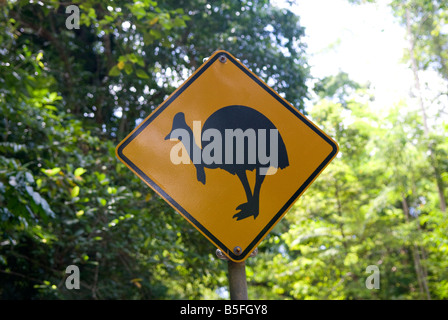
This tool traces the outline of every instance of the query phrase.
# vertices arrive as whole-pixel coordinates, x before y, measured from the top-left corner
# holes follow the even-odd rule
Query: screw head
[[[257,255],[258,253],[258,248],[259,247],[255,248],[253,252],[249,255],[249,257],[253,257]]]
[[[223,55],[221,55],[218,60],[222,63],[226,63],[227,61],[227,57],[226,57]]]
[[[233,253],[238,256],[242,254],[242,248],[238,246],[237,246],[233,249]]]
[[[216,249],[216,255],[219,259],[224,260],[229,260],[220,249]]]

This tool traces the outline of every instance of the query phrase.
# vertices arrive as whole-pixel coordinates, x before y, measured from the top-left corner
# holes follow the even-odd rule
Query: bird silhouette
[[[278,130],[267,117],[250,107],[239,105],[230,105],[222,108],[213,113],[205,122],[201,131],[201,146],[196,145],[193,132],[186,122],[184,113],[180,112],[174,115],[172,129],[165,139],[179,139],[183,144],[196,168],[197,180],[205,185],[206,180],[204,168],[213,169],[220,168],[238,177],[245,191],[247,202],[236,207],[237,213],[232,217],[241,220],[253,216],[254,220],[258,216],[261,186],[265,179],[267,167],[272,166],[276,169],[283,169],[289,165],[286,147],[278,131],[277,138],[277,159],[276,163],[267,165],[266,161],[261,161],[259,154],[260,144],[265,141],[265,155],[274,156],[270,153],[276,151],[271,149],[271,137],[269,133],[271,129]],[[202,154],[209,144],[217,141],[203,135],[208,129],[212,129],[215,134],[219,133],[222,137],[221,144],[213,151],[214,161],[210,162],[202,158],[199,162],[193,155]],[[244,136],[244,150],[232,139],[233,150],[223,142],[227,132],[247,132],[246,129],[252,129],[252,139],[255,135],[256,143],[251,145],[248,136]],[[249,184],[246,170],[252,171],[256,169],[256,179],[253,193]],[[176,134],[176,129],[182,129],[186,131],[189,140],[183,135]],[[264,135],[260,141],[260,129],[264,129]]]

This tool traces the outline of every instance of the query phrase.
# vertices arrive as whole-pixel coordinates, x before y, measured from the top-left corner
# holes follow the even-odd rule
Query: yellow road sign
[[[229,53],[225,51],[216,51],[211,57],[118,145],[116,149],[117,157],[226,255],[234,262],[244,261],[249,255],[336,155],[338,151],[337,143],[310,121]]]

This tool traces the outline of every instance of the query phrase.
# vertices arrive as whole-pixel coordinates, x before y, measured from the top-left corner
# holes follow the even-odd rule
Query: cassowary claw
[[[233,217],[233,218],[237,218],[237,221],[253,216],[255,218],[254,219],[258,216],[259,212],[258,206],[254,205],[253,202],[249,202],[241,204],[235,209],[240,211],[236,213]]]

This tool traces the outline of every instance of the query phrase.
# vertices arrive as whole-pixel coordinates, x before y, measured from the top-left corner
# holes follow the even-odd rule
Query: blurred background
[[[0,299],[228,299],[226,262],[216,259],[214,246],[115,158],[114,147],[217,49],[228,50],[339,143],[340,153],[260,245],[258,256],[246,260],[249,298],[265,299],[448,299],[448,223],[447,219],[448,147],[448,1],[444,0],[287,0],[215,1],[196,0],[156,1],[147,0],[111,1],[4,1],[0,3]],[[79,267],[80,289],[67,289],[68,265]],[[379,271],[379,289],[369,289],[370,265]]]

